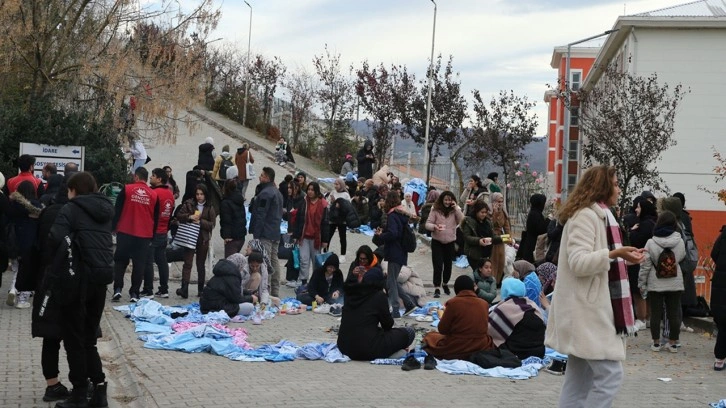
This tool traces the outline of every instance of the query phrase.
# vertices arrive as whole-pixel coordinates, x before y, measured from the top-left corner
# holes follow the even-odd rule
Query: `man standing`
[[[149,246],[157,228],[159,209],[157,194],[146,184],[148,179],[148,171],[143,167],[139,167],[134,174],[134,181],[121,190],[117,198],[113,225],[113,229],[117,234],[117,245],[114,257],[114,294],[111,300],[118,302],[121,298],[121,293],[124,283],[124,275],[130,259],[133,263],[131,286],[129,293],[131,302],[137,302],[140,297],[140,288],[144,275]]]
[[[25,181],[30,181],[33,185],[36,191],[36,196],[40,197],[43,192],[42,180],[34,176],[33,170],[36,160],[34,156],[23,154],[17,160],[17,166],[19,170],[19,174],[16,176],[9,179],[6,185],[8,196],[16,191],[19,184]]]
[[[270,257],[271,266],[273,270],[269,271],[270,279],[270,296],[279,297],[280,274],[278,255],[278,245],[280,237],[280,226],[282,219],[282,196],[274,182],[275,174],[274,169],[265,166],[259,176],[259,184],[258,188],[259,192],[255,197],[250,212],[251,212],[250,231],[255,239],[259,239],[262,243]]]
[[[168,182],[168,177],[165,171],[160,168],[154,168],[149,180],[152,190],[157,194],[159,209],[158,222],[148,251],[144,277],[144,289],[141,295],[146,296],[153,296],[153,263],[156,263],[159,274],[159,286],[158,291],[155,295],[162,298],[168,298],[168,289],[169,267],[166,258],[167,237],[169,222],[174,210],[175,202],[172,191],[167,184]]]

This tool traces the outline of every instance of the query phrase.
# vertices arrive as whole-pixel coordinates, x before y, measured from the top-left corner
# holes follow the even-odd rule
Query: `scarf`
[[[539,318],[544,320],[542,314],[529,298],[513,296],[496,305],[489,315],[489,327],[488,332],[497,347],[506,342],[516,326],[523,318],[525,313],[533,309]]]
[[[610,267],[608,273],[609,288],[614,318],[614,322],[616,333],[625,336],[629,336],[636,333],[632,302],[630,296],[630,291],[629,282],[626,265],[624,260],[619,258],[610,261]],[[614,216],[609,209],[604,203],[598,203],[606,215],[606,231],[609,250],[614,250],[622,247],[622,240],[621,231],[618,223]]]

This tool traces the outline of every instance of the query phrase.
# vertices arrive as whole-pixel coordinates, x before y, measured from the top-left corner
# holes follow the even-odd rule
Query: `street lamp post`
[[[561,178],[562,184],[560,198],[560,203],[564,203],[568,193],[569,159],[568,155],[570,134],[571,106],[566,106],[564,122],[563,148],[562,165],[562,173]],[[571,47],[578,44],[589,41],[593,39],[608,35],[618,30],[608,30],[600,34],[567,44],[566,68],[565,77],[565,88],[567,105],[571,105],[570,75],[571,73]]]
[[[245,126],[246,124],[246,117],[248,100],[249,86],[249,68],[250,56],[251,38],[252,16],[252,6],[245,0],[244,2],[250,9],[250,16],[248,38],[248,45],[246,62],[245,67],[245,93],[243,109],[243,118],[242,125]]]
[[[424,148],[425,178],[426,184],[429,185],[430,177],[430,161],[428,145],[429,143],[429,133],[430,123],[431,107],[432,87],[433,65],[435,37],[437,6],[435,0],[430,0],[434,5],[434,12],[432,36],[432,40],[431,55],[428,76],[428,90],[427,101],[426,116],[425,131]]]

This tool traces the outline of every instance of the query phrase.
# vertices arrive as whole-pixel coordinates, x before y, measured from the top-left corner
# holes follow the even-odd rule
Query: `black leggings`
[[[339,231],[340,239],[341,251],[340,255],[345,255],[347,248],[347,241],[346,234],[347,228],[346,224],[330,224],[330,237],[329,239],[332,244],[332,239],[335,233],[336,229]]]
[[[717,339],[714,348],[714,352],[715,358],[720,359],[726,359],[726,316],[719,316],[714,316],[714,321],[718,329]]]
[[[455,256],[455,242],[444,244],[434,239],[431,242],[432,259],[433,269],[433,281],[434,287],[439,287],[442,283],[442,271],[443,273],[443,283],[447,285],[451,277],[452,270],[452,266]]]

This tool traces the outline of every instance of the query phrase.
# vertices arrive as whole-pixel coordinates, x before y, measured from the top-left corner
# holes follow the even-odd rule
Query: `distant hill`
[[[530,165],[530,169],[539,172],[546,171],[546,165],[548,148],[545,137],[537,139],[526,147],[524,152]],[[395,141],[395,150],[394,157],[405,157],[409,152],[423,154],[423,147],[417,145],[411,138],[402,138],[398,137]],[[371,138],[372,132],[366,121],[351,121],[351,127],[362,137]],[[478,168],[467,169],[466,173],[473,173],[477,172],[483,176],[492,171],[502,172],[500,168],[496,168],[490,164],[486,163],[482,163]],[[441,157],[448,159],[449,155],[449,151],[444,147],[441,152]]]

